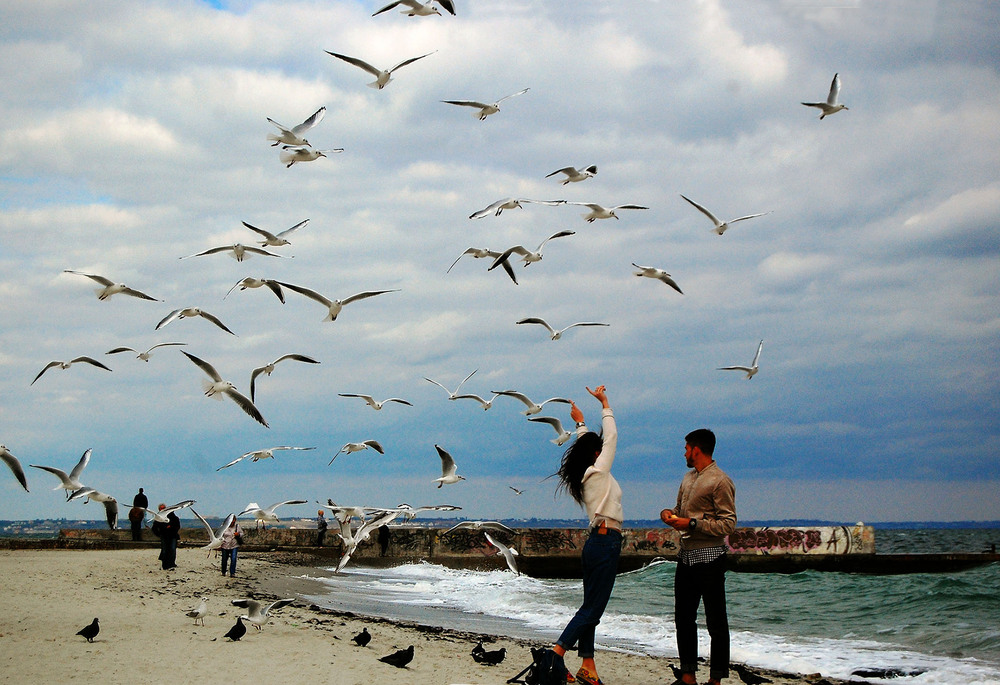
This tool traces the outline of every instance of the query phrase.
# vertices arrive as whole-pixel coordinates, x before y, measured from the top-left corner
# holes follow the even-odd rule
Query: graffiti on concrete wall
[[[838,526],[816,528],[739,528],[729,535],[727,540],[729,548],[736,552],[766,554],[792,553],[837,554],[848,554],[858,550],[863,546],[863,529],[858,527]]]

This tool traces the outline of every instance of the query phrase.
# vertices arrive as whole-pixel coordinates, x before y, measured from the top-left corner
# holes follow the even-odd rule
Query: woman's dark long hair
[[[594,464],[597,455],[603,449],[603,440],[601,435],[595,432],[586,432],[578,437],[564,452],[560,467],[556,474],[561,479],[556,491],[565,490],[578,504],[583,505],[583,477],[587,469]]]

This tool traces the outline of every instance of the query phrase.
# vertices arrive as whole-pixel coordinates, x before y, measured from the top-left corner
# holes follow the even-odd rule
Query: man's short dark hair
[[[716,435],[709,429],[708,428],[697,429],[689,433],[685,438],[686,444],[699,448],[702,452],[708,456],[713,456],[716,441]]]

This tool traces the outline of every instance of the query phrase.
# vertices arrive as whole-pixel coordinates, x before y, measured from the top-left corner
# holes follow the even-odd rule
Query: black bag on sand
[[[565,685],[565,666],[563,660],[548,648],[531,648],[533,662],[527,667],[511,678],[506,681],[508,684],[519,683],[526,685]]]

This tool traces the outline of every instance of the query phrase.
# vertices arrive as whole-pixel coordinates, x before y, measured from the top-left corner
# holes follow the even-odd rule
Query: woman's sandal
[[[585,685],[604,685],[602,680],[585,668],[581,667],[576,674],[576,682]]]

